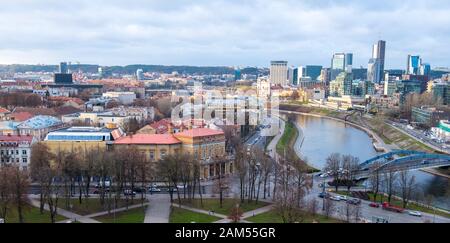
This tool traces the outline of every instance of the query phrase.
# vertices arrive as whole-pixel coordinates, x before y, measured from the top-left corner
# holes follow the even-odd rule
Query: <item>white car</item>
[[[421,217],[422,217],[422,214],[420,212],[416,211],[409,211],[408,214],[412,216]]]
[[[331,198],[330,196],[330,200],[337,201],[341,201],[341,198],[338,196],[332,196]]]
[[[347,201],[348,199],[348,197],[347,196],[343,196],[339,195],[335,197],[339,198],[340,200]]]

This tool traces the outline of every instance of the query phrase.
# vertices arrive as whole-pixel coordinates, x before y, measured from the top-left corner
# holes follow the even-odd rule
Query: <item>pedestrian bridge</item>
[[[435,168],[439,167],[450,166],[450,156],[441,154],[432,154],[421,152],[415,151],[401,150],[398,150],[383,154],[382,154],[366,161],[360,164],[360,171],[356,173],[358,178],[367,178],[374,169],[382,173],[389,171],[396,171],[415,170],[427,168]]]

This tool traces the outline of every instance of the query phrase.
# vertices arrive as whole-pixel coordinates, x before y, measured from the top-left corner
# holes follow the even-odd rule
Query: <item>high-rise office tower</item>
[[[344,71],[345,69],[345,63],[346,65],[345,58],[346,57],[345,53],[336,53],[335,55],[334,53],[332,60],[331,69]]]
[[[368,80],[379,84],[384,78],[385,55],[386,42],[382,40],[380,40],[375,44],[373,45],[372,52],[372,60],[371,58],[369,62],[368,75]]]
[[[69,73],[68,66],[67,62],[61,62],[59,66],[59,73],[62,74],[67,74]]]
[[[304,73],[304,77],[309,77],[314,81],[316,81],[321,74],[322,68],[322,66],[314,65],[306,65],[304,69],[305,69]]]
[[[407,64],[406,74],[418,75],[420,71],[420,66],[422,65],[420,56],[416,55],[408,55]]]
[[[136,74],[137,81],[138,80],[140,81],[144,79],[143,69],[137,69]]]
[[[299,77],[298,73],[299,75],[299,68],[297,67],[289,67],[288,72],[288,74],[289,84],[296,85],[298,84]]]
[[[346,53],[345,56],[345,65],[344,67],[346,72],[351,73],[352,73],[353,59],[353,54],[351,53]]]
[[[369,61],[367,72],[367,80],[368,80],[374,83],[378,83],[379,84],[383,78],[382,75],[379,70],[381,69],[381,66],[380,59],[375,58],[371,58]]]
[[[288,84],[288,68],[287,66],[288,62],[286,61],[271,61],[270,72],[270,80],[271,84],[286,85]]]

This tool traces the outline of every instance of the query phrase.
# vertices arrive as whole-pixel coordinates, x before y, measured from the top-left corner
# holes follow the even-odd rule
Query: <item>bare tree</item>
[[[343,156],[342,157],[342,164],[344,179],[346,183],[347,187],[347,189],[349,192],[351,188],[354,184],[356,173],[358,172],[359,166],[359,158],[349,155],[345,155]]]
[[[397,178],[397,173],[393,169],[389,169],[389,170],[383,172],[383,178],[384,190],[388,196],[388,202],[391,203],[392,197],[392,196],[395,192],[395,185]]]
[[[416,186],[415,176],[410,174],[407,170],[405,170],[400,172],[399,177],[399,182],[400,192],[402,196],[402,204],[403,208],[406,208],[412,196],[416,189],[417,184]]]
[[[342,166],[341,159],[341,155],[338,153],[334,153],[332,154],[326,158],[326,162],[324,170],[325,171],[334,178],[333,179],[333,180],[335,184],[335,191],[338,191],[339,185],[341,178],[341,170]]]
[[[13,201],[14,199],[12,196],[11,181],[11,170],[9,166],[2,165],[1,167],[0,165],[0,218],[1,218],[5,219],[8,212],[13,205]]]
[[[32,146],[31,155],[30,169],[31,175],[31,179],[39,184],[40,188],[40,213],[43,214],[44,212],[44,207],[46,199],[45,197],[46,195],[45,190],[46,192],[45,184],[52,178],[49,178],[50,174],[50,165],[51,161],[55,158],[55,155],[51,153],[49,147],[42,143],[37,143]]]
[[[213,187],[214,192],[218,193],[219,195],[220,208],[224,207],[223,206],[223,201],[224,193],[227,193],[229,189],[229,182],[228,178],[224,178],[223,176],[222,165],[224,165],[227,161],[228,160],[224,157],[219,157],[214,160],[216,165],[220,165],[217,167],[219,168],[218,177],[215,181],[214,184],[214,189]]]
[[[381,173],[379,169],[381,165],[379,164],[381,163],[375,163],[371,165],[369,169],[370,177],[369,175],[369,180],[371,187],[371,189],[374,194],[374,199],[373,197],[374,202],[376,202],[380,187],[381,181]]]
[[[10,186],[11,184],[11,191],[14,205],[16,206],[19,218],[19,223],[24,223],[23,212],[24,208],[28,202],[28,192],[30,184],[28,173],[19,169],[19,167],[13,166],[10,168],[11,172],[10,180],[11,179]]]
[[[326,198],[323,203],[324,203],[324,216],[325,214],[326,218],[329,218],[331,216],[332,212],[336,211],[335,210],[335,206],[334,201],[333,202],[330,198]]]

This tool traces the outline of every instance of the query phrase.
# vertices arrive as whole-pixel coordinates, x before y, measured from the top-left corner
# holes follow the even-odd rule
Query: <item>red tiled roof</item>
[[[178,144],[182,142],[180,141],[171,134],[135,134],[137,135],[123,137],[116,140],[115,144],[161,144],[163,145]]]
[[[26,142],[31,143],[33,139],[33,136],[25,135],[27,136],[21,135],[0,135],[0,142]]]
[[[4,108],[0,107],[0,113],[9,113],[10,111]]]
[[[33,117],[33,114],[32,114],[28,112],[15,112],[9,115],[9,117],[13,119],[12,120],[20,122],[23,121],[25,121]]]
[[[197,128],[189,130],[175,134],[175,136],[190,137],[203,137],[208,136],[223,135],[224,133],[223,131],[215,130],[207,128]]]

